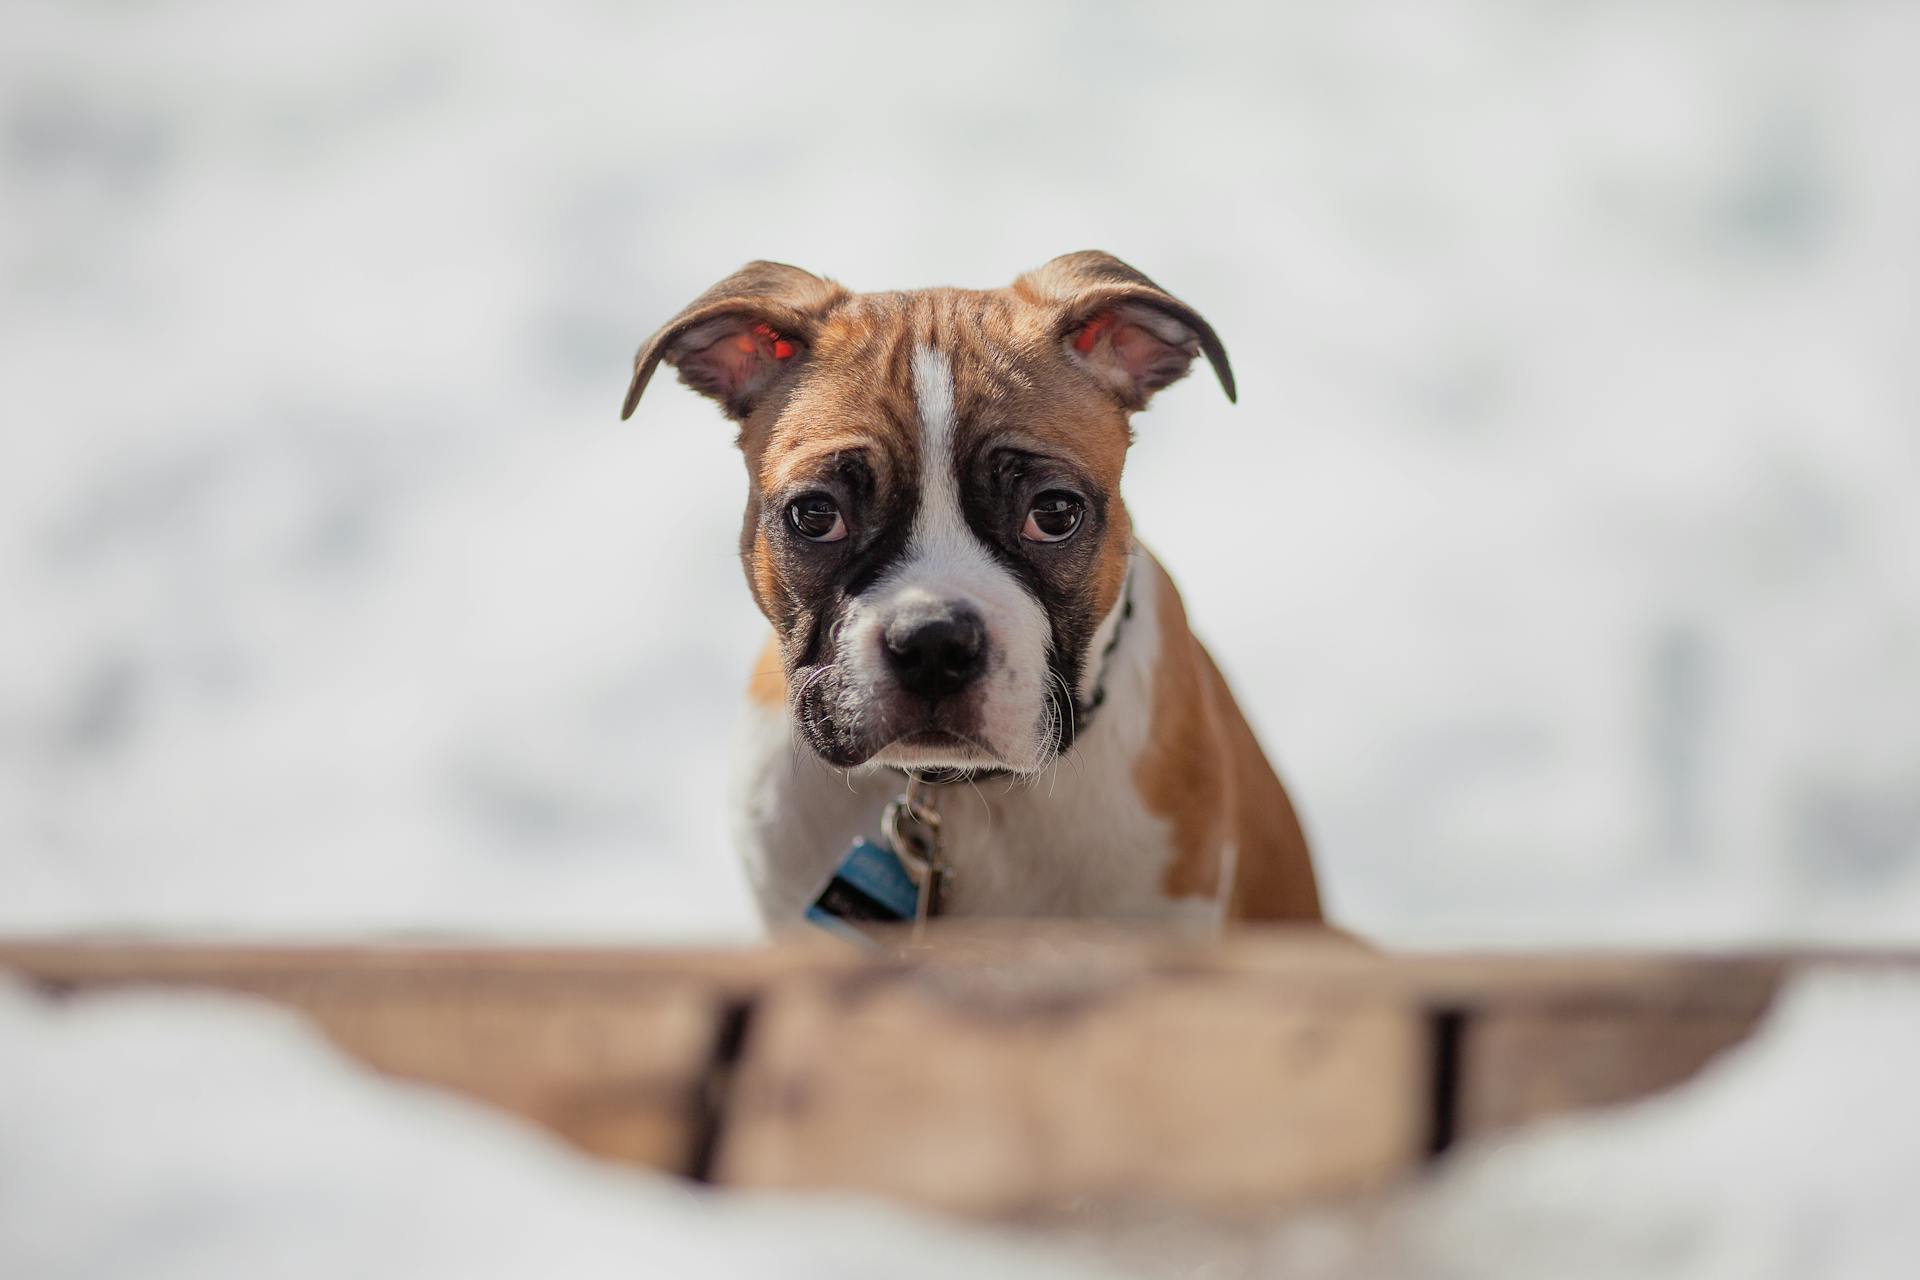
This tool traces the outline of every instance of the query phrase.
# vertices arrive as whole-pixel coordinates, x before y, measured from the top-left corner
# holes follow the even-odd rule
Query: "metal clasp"
[[[935,802],[937,785],[916,772],[908,772],[905,790],[885,808],[882,829],[894,853],[918,887],[913,934],[914,941],[921,939],[927,920],[940,913],[948,872],[942,855],[940,815]]]

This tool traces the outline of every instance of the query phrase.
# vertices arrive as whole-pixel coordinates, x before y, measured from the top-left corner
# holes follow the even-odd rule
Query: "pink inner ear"
[[[1073,343],[1075,349],[1083,354],[1090,353],[1098,342],[1104,331],[1112,325],[1114,317],[1111,312],[1099,314],[1088,320],[1074,336]]]
[[[1172,342],[1128,317],[1124,311],[1104,311],[1089,319],[1072,337],[1073,349],[1095,361],[1111,364],[1140,399],[1184,376],[1195,354],[1193,342]]]
[[[680,356],[677,361],[681,378],[697,391],[718,397],[730,404],[738,403],[753,392],[778,363],[793,358],[797,345],[764,323],[750,324],[743,320],[740,327],[729,331],[700,349]]]
[[[1185,375],[1194,354],[1184,346],[1167,342],[1141,326],[1124,324],[1115,328],[1112,337],[1114,350],[1136,384],[1144,391],[1156,390]]]

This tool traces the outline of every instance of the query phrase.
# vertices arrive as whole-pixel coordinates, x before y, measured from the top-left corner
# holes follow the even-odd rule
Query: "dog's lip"
[[[896,767],[983,767],[1004,765],[998,755],[969,735],[928,725],[899,734],[873,752],[869,758],[892,755]],[[930,759],[919,759],[921,753],[927,753]]]
[[[890,744],[917,747],[941,747],[945,748],[966,747],[978,750],[978,745],[968,738],[947,730],[935,728],[925,728],[903,734]]]

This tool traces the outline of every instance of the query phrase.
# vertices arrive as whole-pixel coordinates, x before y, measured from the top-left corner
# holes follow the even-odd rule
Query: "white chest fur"
[[[1098,715],[1068,754],[1032,779],[995,779],[941,789],[945,857],[953,871],[946,913],[955,916],[1060,916],[1158,920],[1212,928],[1223,916],[1218,898],[1170,898],[1162,884],[1174,850],[1170,823],[1146,809],[1135,783],[1135,765],[1151,729],[1154,677],[1160,647],[1158,593],[1164,589],[1162,571],[1152,558],[1136,550],[1132,585],[1134,608],[1104,669],[1105,698]],[[786,709],[749,703],[742,722],[735,834],[764,917],[771,928],[796,923],[855,837],[879,838],[882,810],[901,787],[900,774],[884,769],[837,770],[823,763],[794,736]]]

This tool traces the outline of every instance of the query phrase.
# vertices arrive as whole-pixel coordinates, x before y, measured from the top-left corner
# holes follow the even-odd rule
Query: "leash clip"
[[[902,793],[888,804],[883,816],[883,830],[890,847],[918,888],[912,938],[919,942],[928,920],[940,912],[950,873],[942,856],[940,815],[935,800],[937,784],[918,771],[906,771],[907,783]]]

